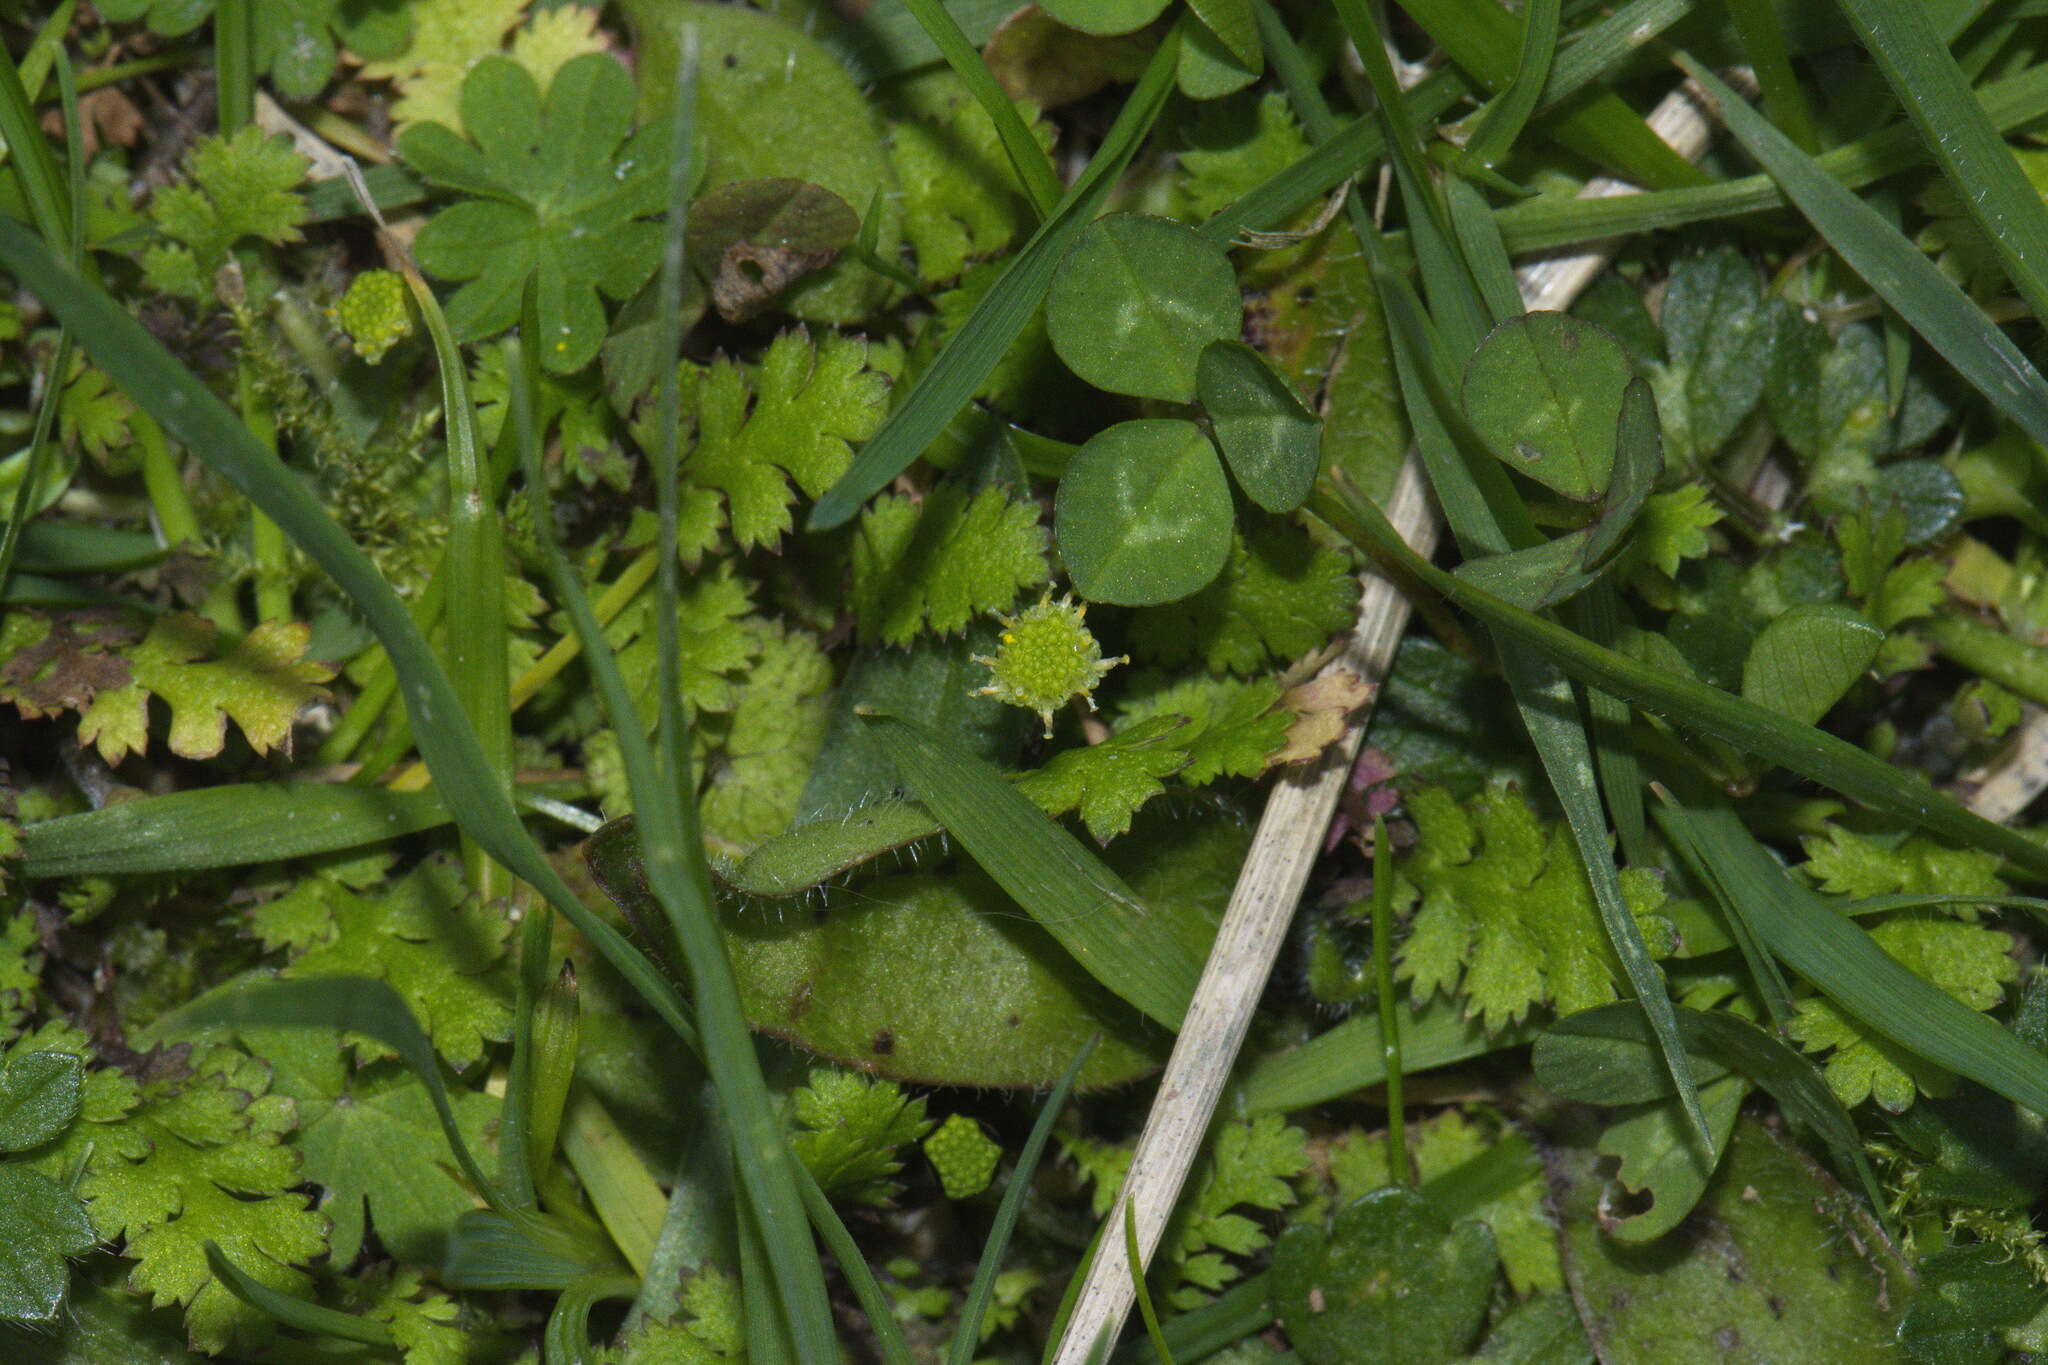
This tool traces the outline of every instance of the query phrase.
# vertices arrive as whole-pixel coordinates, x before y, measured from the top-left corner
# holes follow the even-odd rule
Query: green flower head
[[[1091,710],[1096,706],[1091,693],[1113,667],[1129,662],[1128,657],[1103,658],[1099,645],[1085,623],[1085,605],[1076,604],[1069,594],[1054,602],[1048,593],[1035,605],[1015,615],[998,617],[1003,627],[995,656],[974,656],[974,661],[990,667],[993,678],[975,694],[995,696],[1003,702],[1037,712],[1050,736],[1054,712],[1077,693],[1086,699]]]

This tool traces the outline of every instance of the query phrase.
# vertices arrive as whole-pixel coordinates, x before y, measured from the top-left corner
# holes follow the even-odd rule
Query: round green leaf
[[[1198,362],[1197,392],[1211,419],[1215,436],[1233,475],[1249,497],[1268,511],[1285,514],[1301,504],[1311,489],[1320,461],[1321,423],[1303,404],[1290,386],[1255,349],[1237,340],[1218,340],[1205,347]]]
[[[1090,439],[1072,459],[1057,492],[1054,533],[1074,587],[1089,600],[1135,606],[1171,602],[1196,592],[1216,577],[1229,553],[1232,507],[1228,486],[1213,445],[1193,422],[1150,418],[1117,424]]]
[[[1472,426],[1496,457],[1567,498],[1592,502],[1608,488],[1614,457],[1617,420],[1633,369],[1624,348],[1604,330],[1562,313],[1536,312],[1508,320],[1489,334],[1466,368],[1462,398]]]
[[[1791,607],[1769,623],[1756,637],[1743,666],[1741,696],[1806,724],[1817,722],[1871,665],[1886,633],[1855,611],[1837,604],[1808,604]]]
[[[1905,519],[1905,542],[1912,547],[1938,539],[1963,518],[1968,503],[1961,483],[1949,469],[1933,459],[1912,459],[1885,465],[1878,472],[1878,488],[1871,491],[1874,502],[1892,504]]]
[[[1168,0],[1051,0],[1040,7],[1065,27],[1096,36],[1109,36],[1130,33],[1151,23],[1165,10]]]
[[[1239,335],[1242,305],[1233,270],[1223,250],[1191,229],[1169,220],[1135,214],[1113,214],[1091,223],[1057,269],[1046,302],[1046,322],[1053,347],[1072,371],[1088,383],[1111,392],[1186,403],[1194,396],[1198,358],[1210,341]]]

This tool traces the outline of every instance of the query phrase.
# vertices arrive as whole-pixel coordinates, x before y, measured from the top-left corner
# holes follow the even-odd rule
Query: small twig
[[[2003,824],[2015,818],[2048,788],[2048,711],[2029,709],[2029,713],[1997,757],[1958,778],[1951,789],[1969,809],[1987,819]]]
[[[1142,1259],[1149,1263],[1206,1133],[1358,752],[1371,709],[1354,715],[1345,735],[1321,757],[1282,773],[1271,793],[1120,1191],[1102,1226],[1124,1228],[1128,1204]],[[1132,1277],[1124,1239],[1112,1232],[1100,1241],[1056,1355],[1054,1365],[1082,1365],[1120,1331],[1133,1303]],[[1368,572],[1350,645],[1326,669],[1347,668],[1374,686],[1385,677],[1409,618],[1410,604],[1387,580]],[[1563,309],[1606,267],[1615,245],[1610,241],[1578,254],[1536,262],[1516,272],[1523,298],[1530,310]],[[1431,555],[1440,531],[1412,450],[1385,508],[1388,519],[1419,554]],[[1647,121],[1679,154],[1693,159],[1704,151],[1712,130],[1703,105],[1689,81],[1660,102]],[[1580,197],[1610,197],[1637,191],[1623,182],[1601,177],[1588,183]]]

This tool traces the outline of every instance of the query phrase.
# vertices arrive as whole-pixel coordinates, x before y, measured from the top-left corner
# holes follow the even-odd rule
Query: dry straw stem
[[[2048,712],[2029,707],[2025,718],[2004,750],[1995,759],[1961,776],[1954,785],[1953,792],[1972,812],[2002,824],[2015,818],[2048,788]]]
[[[1166,1069],[1123,1186],[1102,1224],[1112,1234],[1100,1237],[1054,1365],[1082,1365],[1119,1332],[1133,1304],[1133,1281],[1122,1236],[1127,1202],[1133,1211],[1141,1258],[1148,1264],[1196,1158],[1355,759],[1370,712],[1369,706],[1356,714],[1345,734],[1322,758],[1291,767],[1276,781]],[[1351,643],[1324,670],[1347,669],[1375,686],[1384,677],[1408,620],[1410,605],[1388,581],[1367,572]],[[1530,310],[1563,309],[1601,272],[1612,254],[1605,242],[1586,252],[1532,263],[1516,272],[1523,300]],[[1440,530],[1412,451],[1385,510],[1390,521],[1416,551],[1427,558],[1434,550]],[[1703,153],[1712,131],[1705,106],[1689,80],[1662,101],[1647,119],[1651,127],[1688,160]],[[1580,197],[1597,198],[1634,193],[1634,186],[1604,177],[1588,182]]]

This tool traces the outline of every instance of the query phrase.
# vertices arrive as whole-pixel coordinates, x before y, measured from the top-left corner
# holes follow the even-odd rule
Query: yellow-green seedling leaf
[[[158,189],[149,208],[156,227],[172,244],[151,246],[142,253],[144,270],[153,286],[193,301],[212,298],[215,273],[226,263],[231,246],[249,237],[280,246],[299,241],[307,210],[296,188],[306,175],[307,161],[285,137],[270,138],[252,124],[228,138],[206,138],[185,163],[190,181]]]
[[[829,266],[861,230],[861,219],[842,197],[819,186],[787,177],[733,181],[710,189],[691,204],[687,228],[689,262],[708,285],[713,305],[728,322],[743,322],[769,308],[784,291],[805,276]]]
[[[1094,36],[1114,36],[1133,32],[1151,23],[1166,9],[1169,0],[1055,0],[1042,8],[1063,26]]]
[[[1287,662],[1320,648],[1354,621],[1360,589],[1345,556],[1318,544],[1298,528],[1280,519],[1250,518],[1232,535],[1229,555],[1215,581],[1188,597],[1135,612],[1131,639],[1139,656],[1163,665],[1180,665],[1198,660],[1212,672],[1252,675],[1266,671],[1274,661]]]
[[[159,1306],[182,1305],[192,1347],[213,1354],[266,1333],[268,1320],[235,1297],[212,1273],[203,1248],[214,1241],[247,1273],[274,1290],[304,1296],[312,1283],[301,1267],[327,1251],[327,1222],[294,1187],[302,1181],[299,1154],[282,1140],[295,1124],[291,1100],[271,1093],[268,1065],[222,1044],[195,1048],[187,1075],[157,1077],[144,1084],[142,1105],[108,1137],[112,1150],[91,1164],[79,1186],[94,1227],[103,1239],[124,1238],[124,1256],[135,1263],[127,1285]]]
[[[878,1207],[888,1205],[900,1190],[891,1178],[903,1168],[898,1150],[925,1137],[932,1129],[923,1097],[907,1096],[894,1081],[874,1079],[830,1067],[811,1070],[807,1084],[791,1092],[790,1103],[796,1130],[791,1138],[792,1148],[825,1192],[852,1202]]]
[[[641,114],[651,126],[666,126],[681,33],[692,31],[696,47],[697,137],[706,190],[744,179],[787,178],[821,187],[861,213],[881,196],[881,217],[874,250],[892,260],[902,237],[902,211],[895,177],[877,125],[873,105],[831,53],[794,24],[744,5],[677,3],[673,0],[630,0],[621,7],[635,34]],[[794,283],[779,299],[777,310],[807,321],[842,324],[859,321],[886,302],[894,285],[849,256]]]
[[[712,747],[703,760],[700,817],[708,846],[731,855],[751,849],[789,827],[832,715],[832,668],[822,648],[811,634],[776,624],[760,626],[761,653],[738,687],[731,713],[706,722],[702,735]]]
[[[1197,391],[1230,471],[1250,498],[1271,513],[1286,513],[1301,505],[1320,470],[1321,423],[1288,384],[1256,350],[1236,340],[1217,340],[1202,350],[1197,369]]]
[[[1055,602],[1047,593],[1038,604],[1014,615],[1000,618],[997,651],[992,656],[973,656],[973,661],[990,669],[990,681],[976,693],[1038,713],[1050,737],[1055,711],[1079,696],[1094,710],[1093,690],[1111,669],[1128,661],[1125,657],[1104,658],[1095,637],[1085,624],[1086,608],[1066,596]]]
[[[1565,314],[1540,312],[1512,318],[1492,331],[1466,366],[1461,398],[1475,430],[1500,461],[1569,499],[1592,502],[1608,489],[1613,471],[1618,414],[1634,369],[1623,346],[1604,330]]]
[[[852,603],[857,631],[863,642],[906,645],[925,631],[943,635],[962,631],[977,614],[1011,608],[1019,591],[1045,582],[1047,538],[1035,504],[1018,500],[1002,487],[992,485],[972,494],[950,480],[932,489],[920,503],[900,494],[878,497],[863,514],[853,545]]]
[[[78,1056],[58,1051],[10,1051],[0,1069],[0,1152],[16,1152],[36,1147],[59,1136],[77,1115],[84,1083],[83,1064]]]
[[[1819,721],[1870,667],[1884,641],[1885,632],[1852,609],[1833,603],[1804,603],[1789,608],[1764,627],[1751,646],[1742,670],[1741,697],[1808,725]]]
[[[1161,779],[1182,770],[1189,761],[1185,746],[1175,743],[1176,732],[1187,728],[1186,717],[1161,714],[1116,732],[1099,744],[1083,745],[1060,752],[1040,768],[1024,776],[1016,785],[1050,815],[1078,811],[1091,836],[1103,843],[1127,832],[1135,811],[1165,789]]]
[[[1719,1172],[1689,1220],[1653,1251],[1625,1245],[1605,1234],[1607,1183],[1595,1152],[1560,1149],[1550,1163],[1567,1277],[1600,1360],[1619,1362],[1671,1362],[1724,1359],[1732,1339],[1754,1358],[1790,1365],[1834,1365],[1851,1360],[1877,1365],[1905,1365],[1907,1358],[1893,1339],[1907,1271],[1885,1233],[1851,1197],[1788,1140],[1751,1121],[1738,1123]]]
[[[918,279],[930,285],[958,278],[969,262],[995,256],[1016,242],[1036,222],[1031,203],[1021,191],[992,118],[951,70],[937,68],[893,82],[884,90],[896,120],[889,130],[889,152],[902,188],[903,231],[915,254]],[[1049,152],[1057,132],[1029,100],[1019,100],[1019,113],[1042,148]]]
[[[1215,579],[1230,552],[1233,512],[1227,480],[1213,444],[1195,423],[1174,419],[1144,419],[1116,424],[1091,438],[1072,459],[1056,495],[1055,530],[1060,550],[1076,591],[1089,600],[1135,606],[1171,602],[1196,592]]]
[[[956,1113],[948,1117],[923,1143],[923,1150],[940,1179],[942,1190],[948,1199],[970,1199],[990,1186],[1002,1153],[1001,1145],[989,1138],[979,1123],[966,1115]]]
[[[1476,1342],[1500,1266],[1488,1225],[1472,1219],[1450,1225],[1425,1196],[1409,1189],[1387,1188],[1367,1193],[1340,1211],[1328,1231],[1314,1225],[1291,1227],[1276,1243],[1272,1274],[1275,1315],[1307,1365],[1348,1365],[1361,1359],[1409,1361],[1419,1365],[1443,1365],[1464,1355]]]
[[[1192,229],[1168,219],[1120,212],[1090,222],[1055,271],[1045,305],[1048,333],[1056,353],[1078,377],[1108,392],[1180,402],[1194,399],[1199,356],[1211,341],[1238,337],[1243,306],[1229,258],[1220,247]]]
[[[457,341],[473,341],[498,333],[516,322],[522,287],[531,274],[539,278],[540,357],[548,370],[568,374],[590,363],[605,335],[606,319],[599,295],[627,300],[650,278],[659,260],[661,228],[648,218],[664,205],[665,128],[657,124],[633,133],[634,83],[620,63],[605,54],[586,54],[562,68],[544,95],[533,74],[511,58],[494,56],[475,64],[464,81],[462,97],[467,139],[438,123],[421,123],[400,135],[400,155],[431,182],[473,195],[437,213],[414,241],[420,265],[432,276],[462,283],[447,305],[448,324]]]
[[[98,1240],[81,1200],[63,1185],[21,1162],[0,1162],[0,1324],[48,1325],[58,1320],[70,1279],[66,1260],[91,1252]]]

